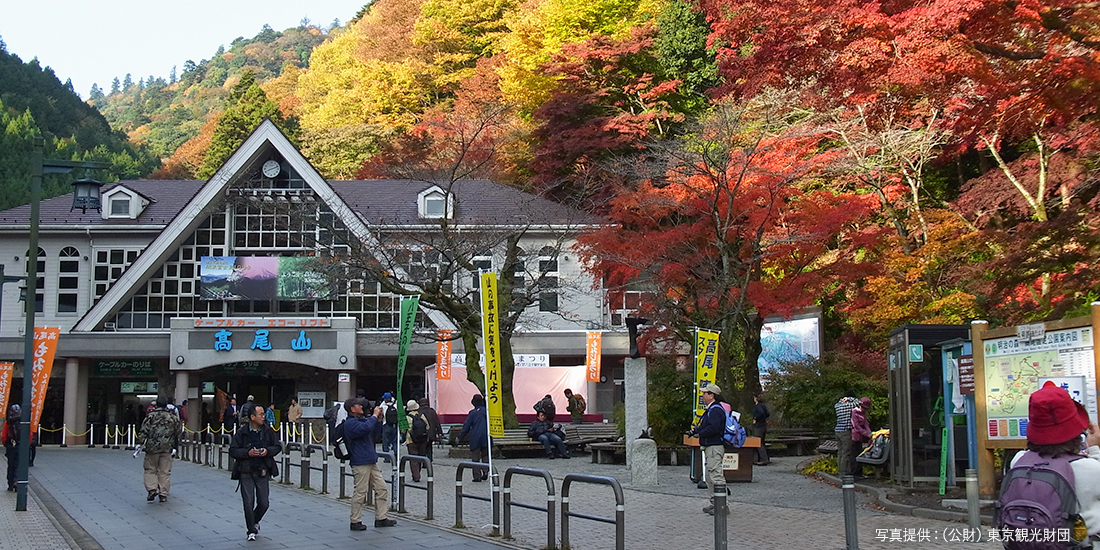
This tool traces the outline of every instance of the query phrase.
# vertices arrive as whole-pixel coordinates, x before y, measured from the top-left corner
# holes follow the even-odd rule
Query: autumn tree
[[[673,343],[691,341],[693,327],[721,330],[718,384],[737,389],[747,404],[748,395],[760,389],[757,366],[762,318],[775,314],[788,314],[814,302],[827,291],[865,274],[866,266],[857,263],[850,249],[864,240],[857,225],[877,206],[873,196],[834,192],[821,185],[822,172],[839,154],[821,146],[829,140],[818,116],[797,108],[786,95],[762,95],[744,103],[722,102],[696,128],[680,139],[652,149],[660,152],[659,173],[611,199],[611,217],[617,224],[590,233],[580,238],[579,251],[610,289],[633,288],[648,291],[640,313],[666,328]]]
[[[507,201],[499,207],[515,213],[516,222],[503,224],[466,218],[440,218],[433,226],[401,235],[385,229],[387,220],[373,220],[372,235],[388,246],[354,249],[344,263],[348,271],[380,282],[389,292],[419,295],[421,307],[438,311],[450,318],[459,330],[453,337],[464,342],[468,379],[484,391],[485,375],[479,365],[477,343],[483,331],[477,282],[478,268],[498,271],[498,294],[501,307],[499,324],[505,423],[516,426],[513,387],[514,364],[511,337],[523,324],[534,324],[533,311],[553,309],[568,316],[570,297],[591,286],[559,274],[556,266],[567,243],[581,223],[594,221],[577,211],[516,191],[494,193]],[[462,198],[473,200],[470,189],[475,185],[494,185],[488,182],[477,183],[470,180],[501,175],[519,131],[509,105],[493,94],[493,85],[469,85],[460,91],[453,107],[428,114],[423,122],[389,142],[359,173],[364,177],[382,177],[425,182],[438,186],[454,203],[454,211],[463,212]],[[557,227],[523,220],[556,218]]]

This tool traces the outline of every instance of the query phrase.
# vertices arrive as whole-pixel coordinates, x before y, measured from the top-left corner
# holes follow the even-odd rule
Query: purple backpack
[[[1078,502],[1075,491],[1075,477],[1070,462],[1081,457],[1074,455],[1064,455],[1057,458],[1043,457],[1032,451],[1026,451],[1004,477],[994,516],[994,525],[1003,532],[1008,529],[1014,533],[1020,528],[1032,534],[1032,540],[1003,540],[1004,548],[1010,550],[1063,550],[1069,548],[1091,547],[1091,542],[1072,540],[1074,523],[1080,518]],[[1059,529],[1071,536],[1054,536],[1052,540],[1044,540],[1043,533],[1058,533]],[[1034,540],[1035,533],[1039,534],[1038,540]]]

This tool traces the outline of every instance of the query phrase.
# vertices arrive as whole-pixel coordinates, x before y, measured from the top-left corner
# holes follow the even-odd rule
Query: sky
[[[186,60],[198,62],[212,57],[221,44],[227,48],[236,37],[252,38],[267,24],[277,31],[298,26],[304,17],[326,30],[336,18],[345,25],[368,0],[316,0],[300,1],[278,0],[192,0],[185,2],[158,0],[108,0],[101,2],[66,0],[0,0],[0,37],[9,53],[16,54],[25,62],[37,57],[41,65],[52,67],[61,83],[71,78],[75,92],[86,99],[93,83],[108,91],[113,79],[130,73],[134,82],[151,75],[167,79],[174,65],[179,75]]]

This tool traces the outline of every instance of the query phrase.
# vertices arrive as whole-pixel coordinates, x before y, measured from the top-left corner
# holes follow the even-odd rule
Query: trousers
[[[269,484],[270,476],[255,476],[245,473],[241,473],[240,480],[240,488],[244,511],[247,533],[257,533],[256,524],[261,521],[269,507]]]
[[[168,496],[171,483],[172,456],[171,453],[145,453],[143,465],[144,469],[143,481],[147,491],[156,491],[158,495]]]
[[[351,512],[350,519],[351,523],[360,523],[362,519],[362,509],[366,502],[368,488],[373,489],[375,496],[375,521],[387,519],[388,510],[390,506],[388,488],[386,483],[377,464],[351,465],[354,482],[351,500]]]

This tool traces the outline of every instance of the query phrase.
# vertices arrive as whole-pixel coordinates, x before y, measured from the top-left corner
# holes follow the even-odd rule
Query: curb
[[[886,511],[897,514],[944,521],[962,522],[964,523],[970,521],[967,512],[956,512],[943,510],[923,508],[893,502],[889,500],[887,490],[881,488],[855,483],[856,490],[872,495],[875,499],[876,503]],[[819,476],[833,484],[841,485],[840,479],[830,474],[818,472]],[[993,525],[993,518],[989,515],[980,515],[982,525]]]

